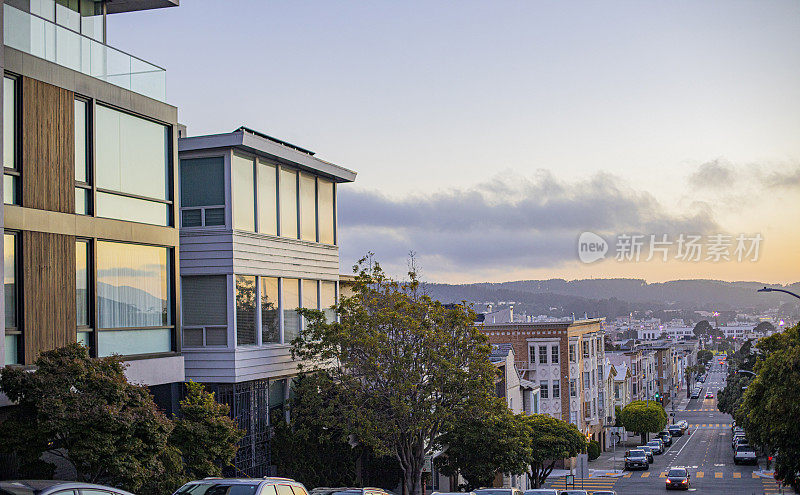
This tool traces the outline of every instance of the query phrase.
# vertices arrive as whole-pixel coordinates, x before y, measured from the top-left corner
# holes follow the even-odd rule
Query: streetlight
[[[793,296],[799,299],[800,299],[800,295],[790,291],[782,289],[763,287],[762,289],[758,289],[757,292],[782,292]]]

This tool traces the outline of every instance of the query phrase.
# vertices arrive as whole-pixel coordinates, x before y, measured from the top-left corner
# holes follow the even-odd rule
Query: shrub
[[[589,460],[592,461],[598,458],[601,453],[601,449],[600,444],[596,441],[593,440],[589,442],[587,450]]]

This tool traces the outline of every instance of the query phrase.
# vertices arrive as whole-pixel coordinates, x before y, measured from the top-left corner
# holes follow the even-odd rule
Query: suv
[[[388,492],[380,488],[368,487],[361,488],[357,487],[342,487],[336,488],[318,487],[311,490],[311,495],[388,495]]]
[[[665,447],[667,447],[671,446],[673,442],[671,432],[670,434],[669,430],[665,429],[657,434],[657,438],[661,440]]]
[[[484,488],[480,489],[472,490],[477,495],[522,495],[522,491],[518,489],[512,488]]]
[[[747,441],[743,439],[745,439],[745,435],[743,434],[735,434],[732,439],[731,444],[731,445],[734,450],[736,446],[739,441]]]
[[[684,432],[684,430],[681,425],[676,424],[674,425],[670,425],[668,428],[669,433],[674,437],[681,436],[683,436]]]
[[[309,495],[302,483],[286,478],[268,477],[261,479],[243,479],[209,478],[188,482],[176,491],[173,495]]]
[[[645,452],[647,459],[649,463],[653,463],[654,462],[654,458],[653,449],[646,445],[642,445],[637,447],[637,449],[643,450]]]
[[[737,465],[741,463],[750,463],[755,464],[757,461],[757,456],[754,449],[748,445],[744,444],[736,447],[734,455],[734,463]]]
[[[625,452],[624,467],[625,469],[630,470],[637,468],[647,470],[649,470],[649,462],[646,454],[643,450],[639,449],[632,449]]]
[[[646,445],[652,449],[654,453],[654,454],[659,455],[663,454],[664,450],[664,447],[663,442],[659,439],[656,439],[649,441]]]
[[[95,484],[69,481],[43,480],[11,480],[7,481],[0,481],[0,494],[29,495],[44,495],[72,493],[79,491],[86,493],[102,493],[105,495],[133,495],[128,492],[123,490]]]

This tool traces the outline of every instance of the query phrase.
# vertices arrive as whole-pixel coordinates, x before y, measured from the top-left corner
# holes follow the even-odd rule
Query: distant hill
[[[569,316],[569,314],[613,317],[635,311],[672,309],[671,310],[761,311],[781,306],[783,311],[800,314],[800,301],[787,295],[757,293],[757,289],[766,286],[781,288],[800,293],[800,282],[785,286],[766,284],[758,282],[727,282],[715,280],[678,280],[659,283],[649,283],[640,279],[589,279],[568,281],[561,279],[545,280],[528,280],[497,283],[451,284],[427,283],[424,288],[432,297],[444,303],[466,301],[477,303],[508,301],[516,302],[515,308],[525,311],[529,314],[545,314]]]

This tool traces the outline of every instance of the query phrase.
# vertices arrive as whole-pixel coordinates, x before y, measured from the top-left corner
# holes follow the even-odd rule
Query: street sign
[[[568,474],[567,476],[566,474],[565,484],[568,485],[570,484],[574,486],[574,475],[570,474]]]

